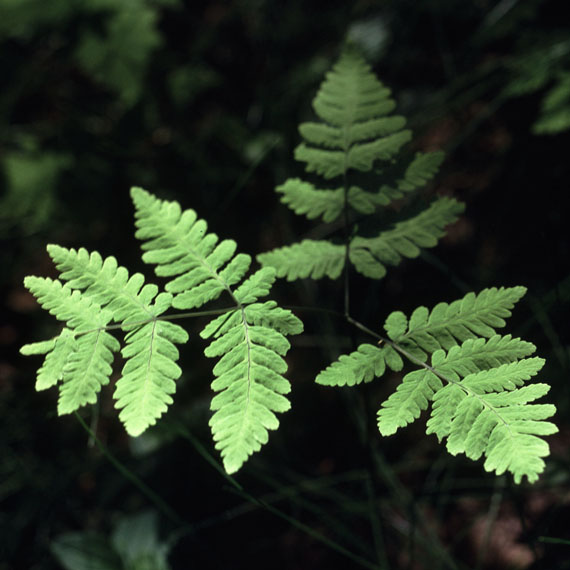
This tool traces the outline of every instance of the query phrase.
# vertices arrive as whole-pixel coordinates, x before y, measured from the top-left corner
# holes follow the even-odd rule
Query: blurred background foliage
[[[267,0],[2,0],[0,7],[0,261],[2,268],[0,323],[0,570],[250,568],[562,569],[570,567],[569,346],[570,290],[568,212],[570,101],[570,31],[564,2],[545,0],[383,0],[271,2]],[[394,386],[394,379],[351,391],[328,391],[312,384],[317,371],[359,339],[341,323],[303,313],[307,333],[294,344],[289,360],[293,407],[266,448],[232,481],[218,474],[208,428],[210,367],[197,336],[185,347],[176,404],[159,427],[130,441],[117,423],[109,390],[104,390],[99,405],[83,414],[86,430],[74,417],[55,417],[55,393],[34,393],[35,361],[18,356],[19,345],[51,336],[55,327],[21,286],[24,274],[56,275],[45,253],[46,242],[97,250],[143,272],[133,230],[128,188],[135,184],[196,210],[220,236],[237,239],[241,250],[254,254],[319,232],[281,206],[272,188],[302,168],[291,159],[299,123],[312,116],[310,103],[319,84],[347,38],[359,44],[381,79],[390,87],[416,135],[410,151],[444,149],[448,157],[432,191],[454,195],[466,202],[468,210],[440,247],[391,271],[381,283],[353,279],[354,316],[376,329],[389,312],[454,299],[487,286],[524,284],[530,291],[513,318],[508,331],[534,342],[548,362],[542,378],[553,385],[549,398],[558,405],[560,434],[551,438],[552,456],[538,485],[514,487],[508,479],[484,475],[480,465],[449,457],[419,424],[404,434],[381,440],[374,425],[375,409]],[[279,284],[276,291],[284,304],[341,307],[339,282]],[[201,324],[186,323],[194,334]]]

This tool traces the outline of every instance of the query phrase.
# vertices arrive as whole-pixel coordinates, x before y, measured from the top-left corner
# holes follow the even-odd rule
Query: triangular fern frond
[[[313,103],[316,114],[325,123],[303,123],[299,130],[306,142],[298,146],[295,152],[296,159],[307,163],[307,170],[319,174],[328,179],[345,174],[350,169],[369,172],[375,160],[390,160],[411,137],[411,132],[403,129],[406,120],[401,116],[386,117],[396,107],[388,89],[377,79],[363,59],[354,52],[346,51],[324,81]]]
[[[357,236],[351,240],[349,253],[350,259],[358,271],[367,277],[378,279],[382,278],[386,273],[386,264],[397,265],[403,257],[412,258],[417,257],[420,253],[420,248],[434,247],[439,239],[445,234],[444,228],[457,220],[458,216],[464,209],[463,204],[453,199],[441,198],[432,203],[429,208],[414,217],[396,224],[394,228],[383,232],[378,237],[368,238]]]
[[[303,323],[288,310],[280,308],[274,301],[258,301],[269,294],[276,277],[276,270],[266,266],[246,276],[251,264],[250,256],[236,252],[237,244],[232,240],[219,240],[193,210],[182,210],[178,203],[163,201],[142,189],[134,187],[131,192],[136,211],[137,237],[142,240],[143,260],[154,265],[157,275],[168,278],[165,293],[155,285],[146,283],[141,273],[131,274],[112,257],[103,258],[99,253],[50,245],[48,251],[65,282],[34,277],[26,277],[26,285],[44,307],[67,325],[56,338],[22,347],[22,354],[45,354],[45,360],[39,371],[36,386],[39,391],[60,383],[59,414],[68,413],[87,403],[94,403],[100,387],[110,381],[112,355],[122,347],[109,329],[122,329],[125,333],[122,355],[125,361],[114,395],[120,418],[130,436],[140,435],[166,411],[182,372],[178,364],[179,352],[176,346],[188,340],[188,333],[165,314],[169,308],[196,308],[226,293],[236,308],[226,310],[208,322],[200,336],[213,339],[205,352],[208,357],[221,357],[214,369],[212,417],[210,423],[216,446],[220,450],[228,472],[234,472],[268,440],[268,431],[278,426],[277,413],[286,411],[291,406],[286,396],[291,387],[283,375],[287,368],[284,357],[290,346],[285,335],[302,333]]]
[[[471,460],[486,456],[484,468],[499,474],[510,470],[518,484],[525,475],[532,483],[544,468],[543,456],[548,455],[548,444],[538,437],[557,432],[556,426],[545,420],[555,413],[554,405],[531,403],[546,394],[549,387],[544,384],[523,385],[543,367],[543,359],[529,356],[535,352],[535,345],[509,335],[499,336],[494,330],[503,326],[514,305],[525,293],[524,287],[486,289],[477,294],[471,293],[452,303],[439,303],[431,311],[424,307],[416,308],[409,319],[400,311],[393,312],[386,320],[385,327],[388,337],[382,347],[365,344],[349,355],[344,355],[319,374],[316,381],[321,384],[337,386],[354,385],[383,375],[387,365],[395,371],[403,368],[402,355],[419,368],[406,374],[396,390],[382,404],[377,416],[379,432],[386,437],[414,421],[432,404],[431,416],[427,423],[427,434],[435,433],[439,440],[446,439],[449,452],[453,454],[465,453]]]
[[[369,278],[380,279],[387,273],[386,265],[397,265],[404,258],[415,258],[423,247],[433,247],[444,234],[446,226],[456,221],[464,205],[450,198],[437,199],[424,211],[373,237],[355,235],[356,224],[362,216],[373,216],[377,210],[425,185],[437,172],[444,156],[442,152],[417,153],[394,183],[377,186],[372,190],[361,186],[365,181],[369,185],[371,177],[360,175],[356,185],[352,183],[352,171],[368,172],[383,161],[396,164],[396,171],[403,166],[394,159],[411,136],[410,131],[404,129],[405,119],[399,116],[386,116],[396,108],[388,89],[383,86],[360,55],[349,49],[343,53],[322,84],[313,103],[316,114],[323,122],[301,123],[299,130],[305,141],[295,150],[295,158],[306,163],[306,170],[320,175],[327,179],[342,176],[343,187],[318,189],[313,183],[296,178],[290,179],[275,189],[281,194],[281,201],[298,214],[306,215],[310,219],[321,218],[326,224],[344,216],[344,253],[338,243],[308,240],[258,255],[257,259],[262,265],[275,267],[278,276],[291,280],[308,277],[318,279],[325,276],[336,279],[343,270],[348,271],[345,261],[349,260],[358,272]]]

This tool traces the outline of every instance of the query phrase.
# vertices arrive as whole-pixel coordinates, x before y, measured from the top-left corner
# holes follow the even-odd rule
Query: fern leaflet
[[[420,254],[420,247],[432,247],[437,244],[437,240],[445,234],[444,227],[457,220],[458,214],[463,211],[463,205],[454,199],[440,198],[432,203],[429,208],[412,218],[396,224],[394,228],[384,231],[378,237],[372,238],[356,237],[350,242],[349,256],[357,271],[369,278],[380,279],[386,274],[386,264],[397,265],[403,257],[411,258],[416,257]]]

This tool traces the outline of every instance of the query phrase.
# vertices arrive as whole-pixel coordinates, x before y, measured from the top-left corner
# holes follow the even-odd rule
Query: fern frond
[[[553,423],[544,421],[555,413],[555,406],[547,404],[529,404],[547,393],[550,386],[543,384],[533,384],[516,389],[540,370],[545,362],[539,358],[531,358],[504,364],[496,368],[470,374],[459,382],[447,385],[434,395],[431,418],[428,422],[427,433],[435,433],[440,440],[447,436],[447,449],[452,454],[464,453],[470,458],[475,460],[486,455],[485,469],[501,474],[507,470],[513,474],[518,484],[525,475],[531,483],[535,481],[544,468],[544,462],[541,458],[548,455],[548,444],[536,436],[556,433],[557,429]]]
[[[284,335],[272,328],[251,324],[244,314],[242,321],[210,343],[205,352],[208,357],[222,357],[214,368],[215,379],[211,388],[218,393],[212,400],[211,407],[215,412],[210,421],[213,437],[222,456],[227,473],[235,473],[249,457],[268,441],[268,430],[277,429],[279,422],[275,414],[287,411],[290,407],[289,400],[284,396],[290,392],[290,383],[282,376],[288,367],[283,358],[290,346]]]
[[[525,287],[485,289],[478,294],[470,293],[453,303],[439,303],[431,310],[418,306],[409,319],[400,311],[391,312],[384,325],[389,338],[382,347],[365,344],[349,355],[343,355],[317,376],[317,383],[333,386],[352,386],[383,375],[387,366],[396,371],[403,369],[402,355],[420,368],[405,374],[395,391],[382,403],[377,415],[378,430],[386,437],[416,420],[432,404],[426,431],[446,440],[447,449],[452,454],[464,453],[473,460],[486,456],[484,467],[487,471],[511,472],[518,484],[525,475],[532,483],[544,468],[543,456],[548,455],[548,444],[538,437],[557,432],[556,426],[545,420],[555,413],[554,405],[532,403],[547,393],[549,387],[544,384],[523,385],[543,367],[544,359],[529,356],[536,350],[533,344],[508,335],[500,336],[494,330],[503,326],[514,305],[525,293]]]
[[[553,434],[558,430],[554,424],[544,421],[555,413],[554,406],[529,403],[545,395],[549,387],[543,384],[523,385],[542,368],[544,361],[536,357],[526,358],[536,350],[532,344],[507,335],[501,338],[494,330],[505,325],[504,318],[509,317],[513,306],[526,291],[523,287],[486,289],[477,295],[471,293],[451,304],[439,303],[431,312],[423,306],[416,309],[409,320],[400,312],[393,312],[386,321],[385,327],[396,348],[419,365],[431,354],[431,363],[416,371],[408,373],[396,390],[382,405],[378,413],[378,426],[382,435],[389,435],[413,421],[432,403],[431,416],[427,424],[427,433],[435,433],[440,441],[445,438],[448,451],[454,455],[462,453],[475,460],[485,455],[484,469],[500,474],[509,470],[518,484],[525,475],[532,483],[544,468],[543,456],[548,455],[548,445],[537,436]]]
[[[317,189],[313,184],[296,178],[288,180],[276,189],[281,195],[281,200],[298,214],[304,214],[310,219],[321,217],[324,222],[332,222],[345,213],[345,247],[322,241],[308,240],[258,255],[257,259],[264,266],[274,266],[278,276],[290,280],[309,277],[317,280],[325,275],[335,280],[342,272],[347,257],[359,273],[369,278],[380,279],[387,273],[386,265],[396,265],[405,257],[417,257],[422,247],[433,247],[444,234],[444,228],[455,221],[464,205],[447,197],[434,201],[429,208],[412,218],[399,223],[375,237],[352,236],[348,244],[348,237],[352,232],[352,210],[363,215],[372,215],[378,209],[424,185],[435,175],[443,159],[443,152],[418,153],[408,165],[402,177],[393,185],[384,184],[375,192],[349,183],[350,170],[368,172],[378,160],[394,162],[393,158],[411,137],[410,131],[404,129],[405,119],[399,116],[386,116],[396,108],[389,91],[375,76],[362,57],[354,51],[346,50],[325,78],[313,102],[314,111],[323,122],[301,123],[299,130],[305,141],[295,149],[295,159],[306,163],[306,170],[321,175],[327,179],[343,175],[343,188]]]
[[[207,357],[222,357],[213,369],[216,377],[211,388],[218,393],[213,399],[211,407],[215,412],[210,421],[213,437],[222,456],[225,468],[228,473],[236,472],[249,457],[268,441],[268,430],[277,429],[279,422],[275,414],[287,411],[291,405],[285,396],[290,390],[290,385],[283,375],[288,367],[283,358],[290,346],[284,334],[299,334],[302,330],[302,323],[290,311],[279,308],[274,301],[255,303],[220,316],[209,323],[200,334],[204,338],[214,338],[204,352]]]
[[[173,307],[180,309],[197,308],[209,301],[216,299],[225,291],[230,291],[230,286],[240,281],[247,272],[251,263],[251,257],[241,253],[234,256],[237,245],[233,240],[224,240],[218,244],[217,234],[207,232],[207,223],[203,220],[199,220],[196,213],[190,209],[183,211],[178,203],[161,200],[140,188],[132,188],[131,194],[136,210],[136,237],[142,241],[143,261],[156,266],[155,271],[158,276],[175,277],[166,284],[166,290],[174,294]]]
[[[180,377],[182,371],[176,363],[180,354],[174,343],[181,344],[187,342],[188,338],[186,331],[176,324],[154,318],[153,320],[129,332],[125,337],[126,345],[122,350],[123,357],[127,359],[122,371],[122,377],[118,380],[115,391],[116,407],[121,410],[119,417],[130,435],[135,436],[140,435],[160,417],[172,402],[171,394],[175,393],[176,385],[174,381]]]
[[[277,277],[285,277],[290,281],[300,278],[310,277],[314,279],[319,279],[325,276],[334,279],[339,277],[344,266],[345,258],[345,247],[325,241],[305,240],[299,243],[272,250],[258,255],[257,260],[265,267],[275,267]]]
[[[357,53],[346,51],[328,74],[313,103],[316,114],[325,124],[312,122],[302,124],[299,129],[306,142],[299,145],[295,151],[295,159],[306,162],[308,172],[315,172],[328,179],[344,174],[350,169],[369,172],[375,160],[390,160],[411,137],[410,131],[403,129],[406,120],[400,116],[386,117],[396,107],[389,92],[374,75],[364,60]]]
[[[455,221],[464,208],[463,204],[453,199],[441,198],[432,203],[429,208],[414,217],[396,224],[394,228],[383,232],[379,236],[372,238],[357,236],[351,240],[349,256],[357,271],[370,278],[381,279],[386,273],[386,265],[397,265],[403,257],[413,258],[420,254],[420,248],[434,247],[439,239],[445,234],[444,228]]]
[[[370,170],[375,159],[389,160],[411,137],[410,132],[403,129],[406,120],[402,117],[386,117],[396,106],[390,96],[390,90],[385,88],[370,70],[370,68],[360,56],[353,52],[345,52],[324,81],[314,101],[313,105],[316,113],[326,124],[307,123],[300,125],[300,132],[308,144],[301,144],[295,151],[296,158],[307,163],[307,170],[316,172],[327,178],[332,178],[344,173],[351,168],[363,171]]]

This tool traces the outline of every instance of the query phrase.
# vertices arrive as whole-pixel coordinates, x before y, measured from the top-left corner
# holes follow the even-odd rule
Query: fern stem
[[[352,552],[303,523],[292,517],[263,500],[256,497],[247,492],[232,476],[227,474],[223,468],[211,455],[193,436],[185,427],[178,423],[175,426],[178,433],[192,444],[200,455],[232,485],[235,493],[252,503],[266,510],[272,514],[284,520],[299,530],[310,536],[314,539],[348,558],[363,567],[372,570],[384,570],[379,566]]]
[[[493,527],[496,521],[503,498],[504,492],[504,478],[498,478],[495,482],[495,490],[491,498],[490,504],[487,516],[487,522],[483,538],[482,544],[478,552],[475,570],[479,570],[484,567],[489,549]]]
[[[509,423],[504,419],[496,408],[491,405],[482,397],[468,387],[459,382],[449,378],[427,363],[420,360],[412,355],[400,346],[387,338],[381,338],[382,341],[389,345],[404,356],[413,363],[426,369],[439,378],[447,383],[456,385],[468,395],[478,400],[484,408],[486,408],[496,415],[499,420],[508,430],[512,435],[512,433]]]
[[[97,446],[103,454],[109,461],[123,476],[137,487],[141,493],[147,497],[166,517],[176,524],[186,527],[189,524],[181,518],[172,508],[147,485],[117,459],[100,440],[97,436],[85,422],[77,411],[74,414],[78,422],[89,435],[91,441],[94,441]]]
[[[350,294],[349,271],[350,265],[349,261],[350,235],[350,222],[349,213],[348,192],[347,169],[345,165],[343,176],[344,196],[344,231],[345,249],[344,272],[344,314],[347,319],[350,319]],[[345,154],[345,162],[346,160],[346,152]]]
[[[169,321],[187,318],[192,318],[218,315],[232,311],[236,309],[236,307],[228,307],[226,308],[203,311],[183,312],[172,315],[164,314],[153,318],[110,325],[93,329],[78,331],[71,331],[75,338],[94,332],[116,330],[124,329],[128,327],[142,326],[151,322],[159,320]],[[55,339],[59,336],[57,335],[51,338]]]

